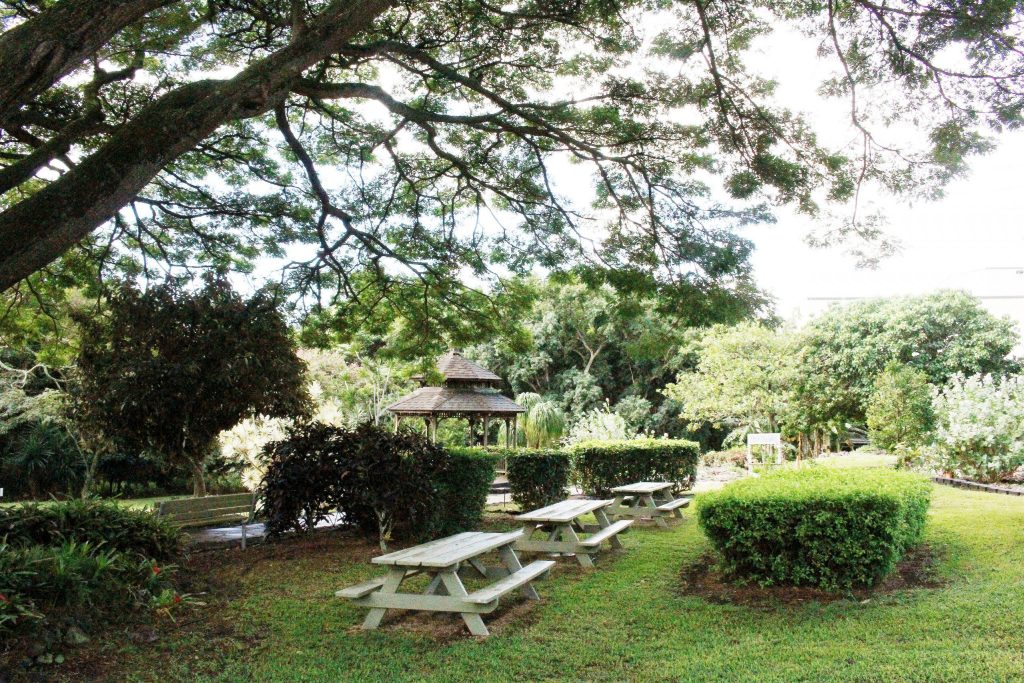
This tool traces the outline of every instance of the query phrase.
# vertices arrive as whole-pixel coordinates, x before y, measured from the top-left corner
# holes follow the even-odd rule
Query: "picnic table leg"
[[[455,570],[446,570],[438,573],[438,576],[450,596],[461,598],[469,595]],[[460,613],[462,618],[472,635],[479,636],[488,636],[489,632],[484,623],[480,615],[476,613]]]
[[[657,503],[655,503],[653,496],[649,494],[643,496],[643,503],[649,508],[651,517],[657,524],[660,528],[668,528],[668,524],[661,513],[657,508]]]
[[[556,529],[560,534],[561,540],[575,544],[579,543],[580,539],[573,529],[571,523],[557,526]],[[575,556],[580,565],[586,568],[591,568],[595,565],[587,552],[575,552]]]
[[[379,590],[381,594],[392,594],[396,593],[406,575],[406,570],[402,568],[392,567],[389,571],[384,583]],[[366,630],[372,630],[378,627],[386,613],[387,608],[371,608],[363,623],[362,628]]]
[[[487,568],[482,561],[477,558],[471,558],[469,561],[470,565],[484,578],[488,578],[488,573]]]
[[[598,524],[601,529],[607,528],[611,523],[604,510],[599,508],[593,512]],[[617,534],[610,537],[609,540],[610,544],[613,549],[621,549],[623,546]]]
[[[623,505],[624,498],[622,494],[616,494],[612,504],[608,509],[610,512],[613,518],[621,516],[616,514]]]
[[[522,566],[512,544],[499,548],[499,554],[505,566],[510,574],[520,570]],[[531,583],[527,583],[519,589],[524,598],[540,601],[540,597]]]
[[[444,585],[443,585],[439,574],[435,574],[425,591],[425,594],[432,595],[447,595],[447,591]]]

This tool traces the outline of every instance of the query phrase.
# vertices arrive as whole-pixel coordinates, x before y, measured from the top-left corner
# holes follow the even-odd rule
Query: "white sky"
[[[876,270],[857,269],[855,258],[844,253],[844,248],[809,248],[803,239],[815,228],[811,220],[788,211],[780,211],[778,224],[752,227],[745,233],[758,247],[752,259],[758,283],[776,297],[778,314],[788,318],[804,318],[821,310],[828,304],[814,299],[824,297],[866,297],[914,294],[942,288],[962,288],[980,297],[993,312],[1010,315],[1024,323],[1024,234],[1021,217],[1024,187],[1020,181],[1024,170],[1024,134],[1005,135],[996,151],[973,161],[969,177],[954,182],[940,201],[915,203],[892,201],[883,207],[889,219],[888,232],[903,243],[899,253],[882,261]],[[990,298],[1020,295],[1019,299]],[[1020,267],[1021,272],[1005,269]]]
[[[777,224],[752,227],[743,233],[758,247],[752,259],[758,284],[777,298],[777,313],[790,320],[804,320],[829,305],[822,297],[870,297],[918,294],[942,288],[964,289],[979,297],[993,313],[1011,315],[1024,331],[1024,236],[1021,213],[1024,202],[1024,132],[1000,135],[995,152],[972,159],[968,176],[952,183],[941,200],[912,202],[908,199],[878,198],[877,207],[888,217],[886,231],[901,243],[901,250],[872,270],[859,269],[846,248],[808,248],[804,238],[816,228],[813,220],[789,210],[779,210]],[[843,103],[823,101],[814,91],[833,64],[817,57],[813,42],[791,32],[768,37],[761,49],[763,60],[759,68],[780,82],[779,98],[794,109],[811,112],[815,128],[823,132],[823,139],[846,140],[853,134]]]

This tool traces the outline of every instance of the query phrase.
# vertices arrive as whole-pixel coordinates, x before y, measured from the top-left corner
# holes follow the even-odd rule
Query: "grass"
[[[372,545],[334,534],[205,558],[224,590],[235,595],[166,626],[155,644],[133,644],[123,633],[91,643],[92,650],[72,657],[117,663],[105,673],[112,679],[139,681],[519,681],[523,680],[650,681],[1005,681],[1024,680],[1024,500],[937,486],[925,538],[940,558],[934,572],[943,587],[876,594],[871,599],[750,606],[719,604],[679,591],[679,569],[710,550],[692,516],[672,530],[639,529],[625,536],[626,552],[604,558],[596,571],[585,572],[562,560],[550,579],[537,585],[542,604],[518,603],[486,618],[494,635],[483,641],[464,636],[455,619],[423,614],[391,622],[375,633],[357,630],[366,611],[332,597],[333,590],[380,573],[365,562],[376,553]],[[83,679],[83,670],[59,674]]]

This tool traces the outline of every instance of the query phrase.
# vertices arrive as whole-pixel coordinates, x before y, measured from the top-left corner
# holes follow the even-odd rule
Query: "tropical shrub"
[[[753,580],[763,585],[778,584],[810,585],[832,591],[873,585],[889,574],[907,549],[920,540],[930,502],[931,484],[920,475],[879,469],[829,469],[812,467],[794,471],[784,471],[733,483],[720,490],[699,494],[697,511],[700,527],[721,555],[725,569],[739,578]]]
[[[566,497],[571,475],[571,461],[567,451],[554,449],[512,451],[507,455],[508,477],[512,498],[522,510],[527,511],[542,507],[562,500]]]
[[[499,456],[486,450],[462,448],[449,450],[450,459],[446,468],[439,473],[435,481],[440,503],[441,513],[435,517],[432,526],[423,532],[426,536],[439,537],[477,528],[485,506],[488,493],[495,478],[495,467]]]
[[[148,511],[125,508],[112,502],[72,500],[47,504],[28,503],[0,508],[0,540],[11,547],[28,547],[33,545],[54,546],[64,543],[87,543],[106,550],[137,554],[155,560],[166,561],[178,557],[183,549],[183,535],[181,531]]]
[[[9,482],[7,496],[26,495],[34,500],[50,495],[76,495],[82,486],[86,464],[73,439],[58,425],[51,422],[39,421],[25,426],[13,434],[0,454],[0,481]]]
[[[573,425],[569,435],[565,440],[566,445],[576,444],[581,442],[616,441],[630,440],[636,437],[636,432],[629,428],[623,415],[610,411],[606,405],[603,409],[596,409],[585,412]]]
[[[288,530],[308,531],[335,510],[343,511],[348,521],[369,535],[375,535],[384,547],[390,538],[422,539],[471,527],[479,520],[493,476],[493,457],[454,455],[419,435],[405,430],[395,434],[368,423],[353,429],[314,423],[293,428],[286,439],[267,445],[267,472],[259,488],[270,533],[276,535]]]
[[[690,489],[696,481],[697,465],[700,456],[699,445],[694,441],[665,439],[635,439],[624,441],[598,442],[594,441],[578,443],[571,448],[578,480],[585,492],[600,496],[607,496],[613,487],[639,481],[662,481],[675,482],[675,492]]]
[[[75,410],[80,423],[131,451],[154,451],[170,464],[192,468],[195,496],[206,495],[204,462],[214,453],[217,436],[243,419],[257,415],[289,417],[308,413],[309,401],[304,378],[304,363],[296,356],[293,336],[278,306],[280,300],[272,290],[261,290],[244,300],[224,278],[208,278],[203,289],[192,289],[173,281],[140,292],[127,283],[116,290],[108,300],[108,315],[81,317],[82,346],[78,362],[81,379],[75,395]]]
[[[956,376],[934,397],[935,429],[934,440],[938,468],[969,479],[985,482],[994,482],[1006,477],[1024,464],[1024,377],[1014,376],[999,380],[989,375],[976,375],[971,377]]]
[[[565,416],[558,404],[553,401],[541,401],[533,404],[525,418],[523,428],[527,446],[533,448],[544,448],[557,444],[565,429]]]
[[[899,364],[890,364],[876,379],[873,392],[868,402],[866,413],[869,436],[873,444],[888,451],[895,451],[898,447],[913,448],[924,444],[933,421],[932,402],[932,390],[926,374],[922,370]]]
[[[29,504],[0,508],[0,630],[55,629],[69,622],[85,626],[93,622],[109,622],[136,608],[151,606],[160,595],[178,596],[172,584],[173,565],[163,564],[181,554],[183,533],[148,512],[121,508],[114,504],[94,501],[68,501],[49,505]]]

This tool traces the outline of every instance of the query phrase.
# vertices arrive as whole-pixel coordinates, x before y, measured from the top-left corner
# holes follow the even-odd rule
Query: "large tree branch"
[[[0,96],[0,123],[4,122],[9,115],[47,89],[61,78],[80,66],[121,30],[139,20],[155,9],[171,4],[176,0],[62,0],[30,19],[0,35]]]
[[[32,196],[0,214],[0,292],[56,258],[118,212],[164,168],[227,122],[262,114],[284,98],[304,70],[332,54],[372,24],[373,20],[394,4],[396,0],[363,0],[359,2],[333,1],[296,41],[248,67],[230,80],[202,80],[184,85],[153,102],[117,131],[100,149],[80,163],[77,167]]]

